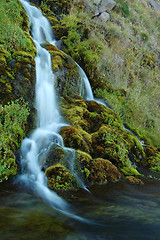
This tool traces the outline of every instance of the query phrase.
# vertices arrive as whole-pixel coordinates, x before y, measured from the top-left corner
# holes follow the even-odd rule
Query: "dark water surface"
[[[81,217],[92,220],[93,224],[86,224],[70,218],[62,214],[48,206],[40,199],[19,186],[11,184],[0,184],[0,240],[8,240],[12,239],[19,240],[23,239],[32,240],[50,239],[79,240],[135,240],[160,240],[160,181],[155,181],[151,180],[140,186],[132,185],[124,182],[114,183],[110,183],[106,185],[96,186],[90,188],[91,194],[83,190],[68,193],[65,197],[67,201],[71,204],[71,210]]]

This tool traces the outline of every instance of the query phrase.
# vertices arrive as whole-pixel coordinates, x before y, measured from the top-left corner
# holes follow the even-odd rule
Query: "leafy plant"
[[[0,181],[6,180],[11,176],[16,174],[17,168],[15,161],[15,157],[14,154],[15,150],[19,148],[22,140],[25,135],[25,132],[27,120],[29,113],[29,109],[27,105],[28,104],[24,102],[23,98],[21,98],[14,101],[13,101],[4,106],[0,105],[0,133],[1,131],[0,140]]]

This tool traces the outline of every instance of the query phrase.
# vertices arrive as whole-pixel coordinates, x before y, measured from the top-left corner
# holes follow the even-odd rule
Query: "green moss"
[[[146,156],[143,147],[135,136],[129,132],[123,129],[122,121],[117,114],[116,114],[110,109],[96,102],[92,101],[85,101],[78,98],[72,99],[68,97],[64,99],[64,103],[66,103],[62,105],[62,111],[67,119],[74,127],[69,127],[69,129],[72,129],[77,137],[75,149],[78,149],[90,154],[94,158],[101,158],[106,159],[110,161],[120,170],[122,169],[127,172],[134,175],[136,171],[134,168],[135,164],[143,165],[143,161],[145,161]],[[76,137],[68,134],[62,136],[64,136],[67,146],[73,147],[73,145],[68,145]],[[79,134],[81,134],[81,141],[82,139],[82,135],[89,149],[89,151],[84,148],[81,143],[78,139]],[[82,170],[88,174],[89,174],[88,170],[90,171],[88,167],[85,166],[86,170]],[[65,130],[68,131],[68,128]]]
[[[150,157],[146,159],[146,163],[147,165],[152,171],[160,173],[160,152],[157,151],[154,156],[150,156]]]
[[[31,62],[33,60],[33,56],[29,53],[24,51],[15,51],[12,55],[13,58],[20,61],[24,59],[29,59],[27,60]]]
[[[45,1],[41,2],[41,8],[46,11],[48,11],[48,8],[52,11],[57,15],[64,13],[69,13],[69,11],[71,7],[72,4],[72,0],[67,1],[65,0],[59,0],[61,1],[53,0],[43,0]]]
[[[121,171],[122,171],[124,175],[131,176],[129,175],[133,176],[142,175],[134,168],[123,167],[122,169],[121,167]]]
[[[114,182],[119,180],[120,178],[120,174],[117,168],[109,161],[105,159],[100,158],[94,159],[91,158],[91,156],[83,152],[78,150],[77,152],[76,150],[77,156],[77,160],[80,166],[80,169],[81,177],[90,185],[94,183],[100,183],[98,184],[107,183],[108,181],[112,181]]]
[[[115,9],[119,14],[121,12],[122,13],[124,17],[126,17],[130,16],[130,11],[129,6],[127,1],[121,0],[116,0],[116,4],[117,2]]]
[[[65,127],[60,130],[60,134],[62,135],[64,142],[65,146],[68,147],[81,150],[87,152],[89,152],[89,148],[86,143],[79,131],[74,127]]]
[[[61,164],[57,164],[48,168],[47,169],[45,173],[48,178],[48,187],[55,190],[69,190],[77,188],[77,182],[73,174],[67,169],[62,165]]]
[[[23,138],[24,138],[26,132],[26,128],[27,118],[29,114],[29,110],[26,103],[25,103],[23,99],[18,99],[18,100],[9,104],[4,106],[0,105],[0,133],[1,131],[0,140],[0,180],[1,182],[10,178],[17,174],[17,165],[16,165],[14,153],[19,149]]]
[[[142,180],[138,179],[133,176],[130,176],[126,177],[126,179],[129,183],[134,184],[140,185],[143,184]]]

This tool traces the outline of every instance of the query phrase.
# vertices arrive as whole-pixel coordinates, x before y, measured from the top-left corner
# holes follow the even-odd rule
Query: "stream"
[[[108,183],[107,185],[93,186],[90,188],[91,194],[83,190],[65,193],[63,197],[69,202],[77,215],[80,215],[84,218],[90,219],[94,224],[88,224],[69,217],[52,208],[42,200],[29,191],[25,190],[23,186],[15,185],[11,183],[3,184],[0,185],[0,216],[0,239],[3,240],[15,239],[16,240],[26,239],[37,240],[41,239],[74,240],[148,240],[159,240],[160,232],[160,183],[158,180],[148,179],[144,185],[136,186],[124,182],[112,183]]]

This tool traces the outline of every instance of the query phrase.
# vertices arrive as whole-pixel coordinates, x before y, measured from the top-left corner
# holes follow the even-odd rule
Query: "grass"
[[[1,21],[0,28],[0,45],[1,43],[0,50],[3,46],[8,52],[13,52],[17,50],[26,50],[30,49],[30,51],[32,51],[32,47],[33,45],[31,41],[28,37],[23,29],[23,20],[24,22],[23,15],[23,11],[24,11],[21,5],[18,0],[12,0],[6,1],[8,0],[2,0],[4,1],[0,1],[0,23]]]

